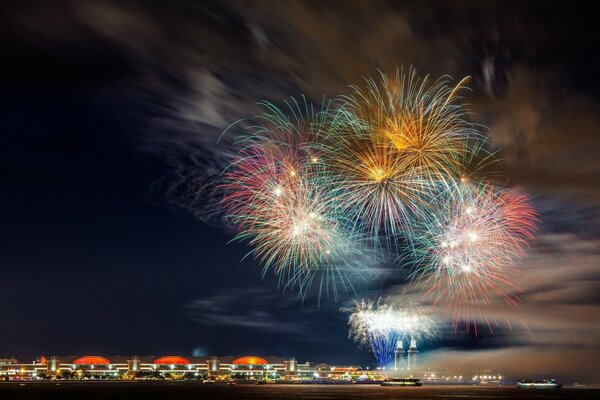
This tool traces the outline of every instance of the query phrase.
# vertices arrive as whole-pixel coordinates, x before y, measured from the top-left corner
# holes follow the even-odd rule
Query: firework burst
[[[386,304],[379,298],[378,300],[364,300],[357,302],[353,308],[342,310],[349,313],[349,337],[362,346],[370,348],[374,354],[380,367],[384,368],[392,362],[397,342],[402,341],[406,338],[419,339],[432,337],[435,333],[435,328],[431,319],[422,314],[418,306],[409,304],[403,305]]]
[[[353,230],[360,230],[375,238],[391,236],[409,228],[411,217],[420,211],[423,200],[429,193],[422,177],[409,167],[404,159],[389,143],[374,141],[367,132],[350,128],[358,122],[349,118],[344,130],[338,133],[335,142],[324,147],[324,158],[331,172],[330,178],[327,183],[331,186],[331,190],[337,197],[341,213],[347,215]]]
[[[252,249],[250,253],[263,265],[263,272],[274,270],[284,288],[299,286],[301,295],[306,294],[316,276],[320,277],[319,293],[325,288],[337,296],[337,287],[341,285],[346,290],[351,289],[353,278],[368,273],[369,263],[367,251],[354,232],[347,231],[341,222],[345,218],[338,213],[334,198],[323,183],[328,177],[321,160],[318,136],[327,129],[332,129],[327,120],[321,118],[325,113],[314,113],[306,108],[304,115],[295,108],[294,119],[289,119],[277,108],[268,104],[268,112],[262,118],[263,124],[252,128],[254,135],[243,138],[240,143],[244,146],[236,160],[225,174],[225,189],[228,193],[224,201],[230,220],[238,227],[239,233],[235,239],[247,239]]]
[[[463,108],[454,101],[463,82],[453,87],[446,78],[431,83],[428,78],[418,79],[413,69],[407,75],[398,69],[395,79],[390,79],[384,74],[379,82],[367,78],[365,89],[353,85],[354,95],[342,98],[342,109],[338,116],[344,129],[330,132],[337,136],[328,138],[326,157],[333,173],[333,182],[345,212],[373,236],[391,236],[411,229],[413,218],[424,212],[424,208],[432,203],[431,191],[437,183],[459,176],[465,155],[469,153],[472,141],[481,137],[468,122]]]
[[[483,311],[498,295],[511,305],[516,305],[517,299],[514,293],[518,291],[512,276],[514,262],[524,256],[526,247],[535,230],[536,214],[528,203],[526,196],[513,189],[496,188],[488,184],[476,184],[463,182],[441,196],[439,212],[430,214],[421,227],[418,235],[413,235],[415,246],[413,255],[417,265],[412,274],[426,290],[426,295],[433,297],[435,303],[447,303],[455,321],[464,320],[469,330],[470,322],[482,317],[492,328]]]

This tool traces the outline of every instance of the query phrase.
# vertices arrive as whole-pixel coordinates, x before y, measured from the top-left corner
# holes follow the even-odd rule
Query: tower
[[[285,379],[289,381],[298,376],[298,365],[297,361],[293,358],[290,359],[285,361],[284,360],[285,378]]]
[[[140,361],[139,357],[135,356],[134,355],[131,359],[127,360],[128,370],[128,372],[133,373],[135,373],[139,371],[140,369]]]
[[[394,369],[397,370],[399,369],[403,360],[404,354],[404,350],[403,345],[401,340],[399,340],[398,339],[396,348],[394,354]]]
[[[59,370],[60,362],[57,356],[53,356],[48,359],[46,363],[47,373],[51,375],[56,375]]]
[[[218,376],[220,371],[220,362],[218,358],[213,356],[214,357],[212,357],[206,361],[207,367],[208,376],[213,377]]]
[[[419,351],[418,351],[415,339],[411,339],[410,344],[410,346],[408,350],[408,369],[416,369],[417,365],[417,355]]]

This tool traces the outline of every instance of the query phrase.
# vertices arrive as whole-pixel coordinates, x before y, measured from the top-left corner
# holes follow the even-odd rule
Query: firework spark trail
[[[413,258],[416,266],[413,270],[412,275],[426,291],[425,295],[433,298],[435,304],[448,303],[456,325],[459,320],[464,320],[468,331],[471,323],[478,318],[483,319],[491,329],[490,321],[486,317],[485,308],[492,304],[496,295],[515,307],[518,301],[515,293],[519,290],[513,279],[513,263],[524,256],[528,241],[532,239],[537,215],[528,203],[526,196],[513,189],[498,188],[484,183],[473,183],[466,181],[445,192],[440,200],[439,212],[430,214],[427,219],[420,221],[418,233],[411,238],[414,244]]]
[[[419,307],[413,304],[386,304],[379,298],[378,300],[364,300],[357,302],[353,308],[342,310],[349,313],[349,337],[362,346],[370,347],[378,362],[380,367],[387,367],[393,359],[397,342],[408,338],[419,339],[430,338],[436,334],[436,329],[431,319],[421,313]]]

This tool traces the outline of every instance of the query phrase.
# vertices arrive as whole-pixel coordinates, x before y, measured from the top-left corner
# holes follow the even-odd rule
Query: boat
[[[390,378],[385,380],[385,381],[381,383],[381,386],[422,386],[422,382],[418,379],[410,378]]]
[[[531,389],[529,388],[535,389],[539,388],[544,389],[557,389],[562,387],[562,384],[558,383],[555,379],[547,379],[545,380],[521,380],[517,383],[517,387],[523,389]]]

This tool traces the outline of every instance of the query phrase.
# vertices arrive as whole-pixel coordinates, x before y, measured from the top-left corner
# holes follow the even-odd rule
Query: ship
[[[381,383],[381,386],[422,386],[421,380],[419,379],[407,378],[390,378]]]
[[[555,379],[547,379],[545,380],[521,380],[517,383],[517,387],[523,389],[528,389],[530,388],[535,389],[539,388],[544,389],[557,389],[562,387],[562,384],[558,383]]]

